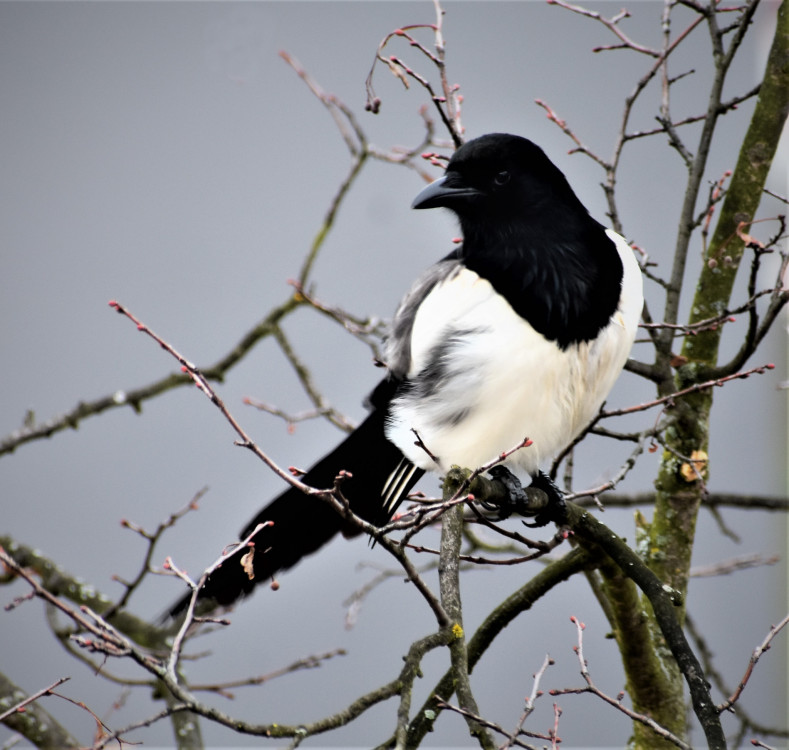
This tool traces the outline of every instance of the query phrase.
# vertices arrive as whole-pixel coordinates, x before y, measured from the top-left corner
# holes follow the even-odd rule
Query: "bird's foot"
[[[533,476],[529,488],[540,490],[547,496],[547,505],[540,511],[536,515],[533,523],[524,523],[529,526],[544,526],[552,522],[560,526],[566,523],[568,519],[568,512],[564,494],[548,475],[541,471]]]
[[[495,504],[485,504],[489,509],[498,511],[500,521],[514,513],[535,518],[532,522],[522,522],[529,527],[541,527],[553,522],[560,525],[567,521],[567,510],[563,494],[550,477],[541,471],[533,476],[531,484],[525,490],[517,477],[503,465],[496,465],[487,472],[494,480],[504,486],[506,493],[505,498]]]

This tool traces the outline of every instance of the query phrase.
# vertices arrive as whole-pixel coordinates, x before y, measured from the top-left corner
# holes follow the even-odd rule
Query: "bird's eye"
[[[508,171],[504,170],[496,174],[494,178],[494,182],[497,186],[501,186],[505,184],[509,181],[510,177],[510,173]]]

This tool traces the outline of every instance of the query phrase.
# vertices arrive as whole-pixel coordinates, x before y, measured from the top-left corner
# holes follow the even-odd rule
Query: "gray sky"
[[[29,408],[42,421],[93,398],[146,384],[176,369],[174,361],[106,306],[116,298],[197,364],[211,364],[268,310],[283,300],[349,162],[331,118],[276,52],[284,49],[355,111],[370,140],[381,147],[417,143],[423,133],[418,110],[425,98],[378,68],[375,84],[384,106],[377,117],[364,112],[364,82],[378,42],[388,31],[409,23],[434,21],[431,3],[42,3],[0,2],[0,249],[0,349],[4,360],[0,434],[19,428]],[[202,505],[163,540],[156,562],[168,554],[196,575],[280,486],[273,475],[233,443],[234,435],[205,397],[190,387],[145,404],[141,417],[123,408],[1,458],[2,528],[113,596],[120,592],[111,575],[134,576],[144,545],[118,523],[124,517],[151,528],[207,485]],[[566,154],[572,144],[533,102],[543,98],[606,158],[611,152],[623,100],[649,62],[630,53],[591,54],[591,47],[616,41],[602,26],[539,2],[449,2],[445,24],[450,79],[464,92],[464,121],[469,138],[494,130],[524,134],[546,148],[596,218],[606,219],[600,171],[588,158]],[[391,580],[372,593],[354,630],[345,630],[342,600],[373,575],[356,564],[389,565],[381,549],[339,541],[286,576],[277,595],[263,590],[234,614],[234,627],[194,644],[213,655],[189,667],[195,681],[214,681],[264,673],[309,654],[345,647],[350,654],[317,670],[244,692],[222,709],[260,721],[309,721],[331,712],[395,675],[408,644],[434,627],[426,608],[411,589]],[[457,229],[439,212],[411,212],[408,205],[422,184],[415,172],[371,163],[349,198],[314,270],[319,298],[363,315],[389,316],[416,273],[447,252]],[[511,626],[479,669],[479,699],[490,718],[513,726],[546,650],[558,660],[549,687],[579,684],[570,614],[589,623],[589,665],[609,694],[621,689],[614,644],[603,639],[606,626],[582,580],[568,585]],[[717,390],[710,488],[771,495],[785,493],[786,423],[785,328],[781,324],[751,365],[775,360],[776,371]],[[752,649],[785,611],[785,580],[780,566],[692,584],[691,613],[706,630],[729,683],[736,684]],[[267,341],[231,373],[219,393],[263,448],[283,465],[308,465],[339,438],[329,425],[301,424],[291,436],[281,422],[241,406],[246,395],[298,412],[308,404],[272,343]],[[671,255],[684,168],[663,142],[643,140],[625,153],[619,199],[625,233],[664,267]],[[121,692],[67,657],[47,632],[36,602],[0,616],[1,669],[31,693],[66,673],[74,678],[63,691],[104,713]],[[366,350],[318,315],[303,310],[285,326],[331,402],[358,420],[362,399],[379,377]],[[724,522],[743,537],[739,545],[722,535],[709,514],[702,513],[697,565],[748,553],[784,554],[786,519],[727,512]],[[627,720],[586,696],[562,699],[565,746],[607,746],[627,735]],[[474,571],[465,582],[466,627],[471,630],[529,571]],[[780,680],[786,649],[779,643],[758,668],[749,709],[760,721],[778,723],[786,706]],[[760,79],[777,3],[765,1],[726,91],[732,97]],[[674,89],[675,113],[694,114],[704,106],[707,44],[702,30],[673,68],[698,70]],[[577,487],[609,477],[627,456],[628,447],[592,444],[578,458]],[[708,179],[732,167],[751,105],[722,120]],[[383,739],[393,724],[390,704],[325,742],[364,746]],[[622,28],[644,44],[658,44],[660,3],[635,2]],[[132,607],[144,616],[158,615],[181,590],[173,579],[153,579]],[[92,731],[84,713],[50,699],[45,706],[82,738]],[[610,401],[622,406],[652,397],[647,384],[625,375]],[[647,454],[622,489],[649,490],[658,458]],[[446,718],[434,742],[458,745],[466,740],[462,721]],[[114,726],[147,713],[144,689],[108,722]],[[658,97],[654,90],[635,111],[634,127],[652,128]],[[214,746],[257,742],[204,725],[205,737]],[[632,514],[609,511],[604,520],[633,541]],[[168,744],[171,730],[163,723],[137,736],[149,745]],[[444,667],[443,655],[431,656],[420,689],[426,693]],[[530,727],[542,730],[552,723],[549,699],[543,702]],[[392,48],[432,76],[412,50]],[[774,169],[773,190],[786,193],[785,174]],[[610,16],[622,5],[594,2],[594,9]],[[660,291],[647,289],[656,310]],[[3,602],[24,589],[3,590]],[[688,272],[698,267],[698,246]]]

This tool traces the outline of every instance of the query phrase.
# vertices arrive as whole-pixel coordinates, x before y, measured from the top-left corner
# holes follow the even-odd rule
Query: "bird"
[[[386,525],[425,471],[444,472],[452,465],[479,468],[529,438],[528,446],[513,452],[489,473],[514,489],[510,508],[502,508],[502,517],[516,508],[521,486],[514,473],[521,472],[550,497],[549,509],[538,518],[539,526],[564,520],[563,495],[541,467],[581,433],[600,409],[630,355],[643,305],[642,274],[632,248],[623,237],[594,219],[541,147],[521,136],[493,132],[465,142],[451,155],[443,176],[424,187],[411,204],[414,209],[448,208],[460,224],[461,242],[417,278],[395,312],[382,352],[387,374],[367,398],[368,416],[335,448],[304,474],[300,481],[314,488],[331,488],[342,471],[341,491],[355,514],[378,527]],[[197,598],[226,608],[317,550],[339,532],[349,536],[360,532],[324,501],[291,486],[260,511],[241,532],[241,540],[268,521],[253,537],[255,551],[251,570],[243,546],[236,549],[206,579]],[[174,616],[186,609],[191,593],[169,611]]]

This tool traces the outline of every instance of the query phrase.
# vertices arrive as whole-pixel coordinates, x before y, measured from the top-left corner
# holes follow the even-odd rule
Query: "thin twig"
[[[584,688],[571,688],[550,690],[549,693],[554,696],[569,694],[590,693],[598,697],[606,703],[620,711],[633,720],[641,723],[651,728],[655,733],[683,750],[691,750],[691,746],[687,744],[656,722],[650,717],[636,712],[623,705],[622,700],[625,694],[621,693],[615,699],[602,691],[595,685],[589,672],[588,665],[583,652],[583,633],[586,627],[576,616],[571,616],[571,620],[576,627],[577,635],[577,644],[574,649],[580,665],[580,672],[586,684]]]
[[[0,723],[9,716],[15,713],[20,712],[28,705],[38,700],[39,698],[53,694],[52,691],[57,687],[71,679],[70,677],[64,677],[58,679],[50,685],[28,696],[7,710],[0,714]]]
[[[789,614],[776,625],[771,626],[769,633],[763,640],[754,650],[751,655],[748,665],[742,678],[741,678],[737,688],[731,696],[725,701],[717,706],[717,711],[722,712],[728,710],[739,700],[753,672],[755,666],[763,654],[770,648],[772,640],[781,630],[789,624]]]

